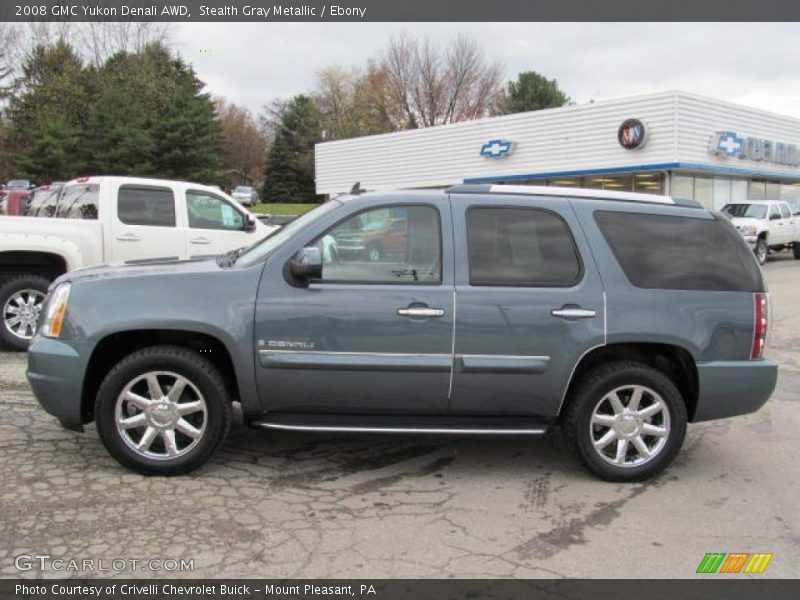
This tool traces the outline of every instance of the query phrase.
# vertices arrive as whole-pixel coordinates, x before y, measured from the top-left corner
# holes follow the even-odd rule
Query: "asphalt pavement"
[[[800,444],[800,309],[800,262],[784,254],[765,266],[775,311],[768,355],[781,363],[777,392],[762,410],[749,416],[689,426],[686,444],[676,463],[657,480],[636,484],[611,484],[595,479],[570,457],[557,431],[539,438],[476,438],[315,435],[261,432],[236,424],[222,450],[200,471],[178,478],[145,478],[121,468],[106,452],[92,426],[83,435],[66,431],[38,407],[24,378],[25,354],[0,352],[0,577],[101,577],[113,575],[140,577],[354,577],[362,578],[601,577],[690,578],[707,552],[766,552],[774,555],[762,577],[798,577],[800,544]],[[71,561],[95,561],[89,571],[70,570]]]

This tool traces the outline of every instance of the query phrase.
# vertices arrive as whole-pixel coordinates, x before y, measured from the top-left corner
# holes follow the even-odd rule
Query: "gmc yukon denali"
[[[60,277],[51,285],[29,353],[28,378],[40,403],[66,427],[78,430],[93,420],[108,451],[123,465],[145,474],[181,474],[203,465],[223,442],[230,425],[232,402],[239,402],[247,425],[270,430],[423,433],[466,435],[537,435],[559,425],[569,446],[594,474],[613,481],[641,480],[663,471],[679,453],[688,423],[746,414],[761,408],[776,386],[777,366],[764,355],[771,305],[756,258],[728,220],[691,201],[631,193],[499,185],[460,185],[444,191],[357,193],[328,201],[257,244],[210,260],[82,269]],[[353,241],[353,231],[383,231],[405,241],[380,255],[326,251],[336,240]]]

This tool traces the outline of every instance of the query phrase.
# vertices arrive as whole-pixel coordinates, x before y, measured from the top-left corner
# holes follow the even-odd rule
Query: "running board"
[[[379,418],[375,417],[331,416],[326,415],[319,418],[303,415],[287,415],[270,415],[270,416],[248,423],[252,426],[264,429],[308,432],[406,434],[465,435],[540,435],[546,433],[549,428],[547,424],[526,418],[511,419],[439,418],[435,417],[403,418],[393,417]]]

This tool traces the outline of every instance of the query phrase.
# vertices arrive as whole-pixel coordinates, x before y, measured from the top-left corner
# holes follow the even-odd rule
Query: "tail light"
[[[753,295],[754,301],[754,331],[751,351],[750,360],[758,360],[763,358],[765,348],[766,344],[770,313],[769,297],[767,293],[756,293]]]

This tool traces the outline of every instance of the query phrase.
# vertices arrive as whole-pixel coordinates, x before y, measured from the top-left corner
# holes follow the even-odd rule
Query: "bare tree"
[[[394,123],[396,129],[425,127],[478,118],[487,114],[494,98],[501,91],[502,65],[499,61],[488,62],[476,41],[461,34],[449,43],[443,51],[427,38],[421,41],[404,34],[392,38],[381,60],[381,68],[386,74],[385,93],[390,115],[402,117],[402,123]]]
[[[119,52],[137,52],[141,50],[148,44],[157,42],[169,45],[172,33],[171,25],[167,23],[145,22],[88,22],[82,23],[75,36],[77,47],[86,60],[98,68],[107,58]]]
[[[237,171],[252,182],[259,179],[263,170],[267,145],[267,140],[250,110],[239,106],[222,98],[215,99],[218,120],[222,137],[224,157],[228,169]]]

